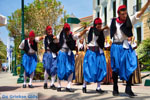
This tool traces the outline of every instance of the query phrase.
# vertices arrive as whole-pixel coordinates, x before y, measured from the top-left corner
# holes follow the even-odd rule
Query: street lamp
[[[24,0],[22,0],[21,4],[22,6],[22,27],[21,40],[24,40]],[[17,81],[17,83],[23,83],[24,81],[23,75],[24,69],[22,64],[22,60],[23,60],[21,56],[21,68],[20,72],[21,70],[19,77]],[[21,51],[21,55],[22,57],[24,53],[22,49]]]
[[[15,47],[11,46],[10,45],[11,53],[11,73],[13,73],[13,66],[14,68],[13,63],[13,48]]]
[[[16,55],[16,46],[17,46],[15,41],[14,40],[15,47],[15,60],[14,64],[15,62],[14,67],[13,76],[17,76],[17,72],[16,69],[17,69],[16,66],[17,68],[16,63],[16,58],[17,60]],[[14,38],[15,40],[16,36],[14,36]]]
[[[11,73],[13,73],[13,67],[14,69],[13,62],[13,50],[14,48],[11,44],[10,46],[10,50],[9,51],[10,55],[10,59],[11,65],[10,63],[11,67]],[[13,42],[14,40],[14,39],[10,37],[9,38],[10,44],[12,40]]]

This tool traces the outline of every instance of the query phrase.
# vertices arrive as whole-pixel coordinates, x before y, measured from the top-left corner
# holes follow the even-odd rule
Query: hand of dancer
[[[57,37],[55,36],[53,36],[53,39],[57,39]]]

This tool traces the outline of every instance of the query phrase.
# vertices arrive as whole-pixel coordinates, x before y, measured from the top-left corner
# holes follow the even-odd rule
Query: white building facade
[[[129,16],[132,16],[133,15],[143,7],[147,1],[148,0],[93,0],[93,18],[95,19],[96,17],[100,17],[102,20],[104,25],[108,24],[109,26],[111,22],[111,19],[114,17],[118,17],[117,10],[119,6],[124,4],[125,6],[126,4]],[[141,20],[135,25],[134,26],[134,35],[137,41],[138,40],[140,43],[143,39],[144,41],[144,27],[146,27],[147,23],[146,25],[146,22],[143,28],[143,21]],[[150,11],[148,8],[147,11],[144,13],[148,13]]]
[[[0,27],[3,26],[7,25],[7,18],[4,16],[0,14]]]

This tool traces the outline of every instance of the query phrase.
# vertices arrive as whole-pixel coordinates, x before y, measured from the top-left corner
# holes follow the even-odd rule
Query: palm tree
[[[81,22],[81,26],[85,29],[90,25],[90,22]],[[85,36],[85,42],[87,42],[87,38]]]
[[[84,29],[87,28],[90,24],[90,22],[81,22],[81,24]]]
[[[6,47],[0,39],[0,59],[6,59],[6,53],[7,55],[6,51]]]

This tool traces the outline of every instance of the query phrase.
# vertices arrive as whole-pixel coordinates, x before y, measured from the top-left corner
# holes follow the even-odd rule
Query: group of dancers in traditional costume
[[[106,84],[113,81],[113,96],[119,96],[118,79],[119,75],[121,80],[125,80],[127,84],[126,85],[125,93],[131,96],[136,96],[133,92],[131,87],[132,83],[133,73],[135,70],[139,70],[137,68],[138,65],[137,58],[134,48],[137,46],[132,46],[132,42],[133,32],[132,34],[133,25],[137,22],[148,7],[150,3],[150,0],[148,0],[144,7],[134,15],[130,17],[128,16],[127,9],[125,5],[121,5],[118,9],[117,14],[118,12],[118,17],[112,19],[110,26],[106,26],[102,27],[102,22],[101,18],[96,18],[93,22],[93,26],[89,28],[84,29],[81,33],[72,33],[69,24],[65,23],[61,32],[58,36],[53,35],[53,30],[51,26],[46,26],[46,36],[36,37],[34,31],[30,31],[29,37],[22,41],[19,48],[25,51],[25,53],[23,56],[23,62],[22,64],[24,68],[24,79],[23,88],[26,88],[26,80],[28,76],[30,79],[28,87],[33,89],[32,81],[36,67],[37,63],[37,58],[36,54],[37,50],[37,44],[39,41],[44,39],[45,52],[43,56],[43,66],[45,70],[44,75],[44,89],[50,88],[58,91],[62,91],[61,80],[65,80],[69,82],[66,87],[66,92],[75,92],[71,87],[72,80],[76,80],[73,82],[83,83],[82,89],[83,93],[87,93],[87,83],[95,82],[97,85],[96,92],[101,93],[105,92],[101,87],[101,83],[103,80]],[[76,48],[76,40],[79,40],[77,52],[75,57],[73,52]],[[51,76],[51,83],[49,88],[47,81],[49,76]],[[57,87],[54,85],[56,78],[57,75],[57,81],[58,85]],[[84,40],[83,37],[87,37],[87,44]],[[108,78],[111,81],[107,81]]]

